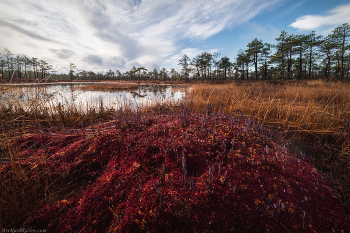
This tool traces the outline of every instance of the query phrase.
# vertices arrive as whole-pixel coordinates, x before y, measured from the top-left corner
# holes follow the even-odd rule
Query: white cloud
[[[297,18],[295,22],[289,25],[292,27],[296,28],[300,30],[311,30],[319,28],[325,26],[337,26],[344,23],[350,23],[350,4],[346,4],[348,5],[342,5],[335,8],[326,12],[325,14],[319,15],[307,15]]]
[[[201,1],[193,0],[123,0],[117,1],[111,0],[1,0],[0,17],[0,24],[1,46],[8,48],[14,53],[48,59],[49,63],[60,66],[67,66],[71,62],[76,63],[79,69],[119,69],[123,71],[130,69],[133,65],[144,66],[149,69],[154,68],[164,60],[177,57],[179,50],[179,41],[188,40],[203,40],[212,36],[229,27],[246,22],[261,12],[284,0],[274,0],[270,1],[258,0],[252,0],[248,2],[244,0],[205,0]],[[196,50],[196,54],[187,54],[194,56],[200,52]]]

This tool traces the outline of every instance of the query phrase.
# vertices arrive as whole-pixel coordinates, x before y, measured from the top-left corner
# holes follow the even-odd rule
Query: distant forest
[[[316,35],[315,30],[308,34],[293,35],[283,30],[276,40],[276,44],[268,44],[256,38],[249,43],[246,49],[239,50],[236,58],[232,61],[227,57],[220,57],[220,53],[210,53],[204,52],[191,59],[186,54],[178,61],[181,68],[180,73],[174,69],[168,70],[164,67],[159,70],[148,70],[144,67],[134,67],[129,71],[122,73],[118,70],[110,70],[106,72],[95,72],[76,69],[76,65],[72,63],[69,64],[70,73],[66,74],[58,74],[48,62],[34,57],[21,56],[13,54],[5,47],[0,55],[1,81],[8,81],[12,79],[35,79],[42,80],[50,77],[50,80],[135,80],[163,80],[228,80],[269,80],[273,79],[284,80],[296,80],[326,78],[332,78],[342,80],[349,79],[350,61],[350,25],[346,23],[337,27],[326,37]]]

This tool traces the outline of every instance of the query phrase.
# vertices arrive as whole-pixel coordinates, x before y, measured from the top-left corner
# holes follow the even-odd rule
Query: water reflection
[[[139,85],[138,90],[128,91],[117,91],[113,92],[101,91],[86,91],[75,88],[85,84],[57,84],[56,85],[34,86],[26,86],[18,88],[14,92],[12,88],[1,92],[0,100],[3,99],[19,98],[29,103],[34,99],[40,99],[44,105],[48,107],[53,106],[57,106],[59,103],[67,107],[70,106],[79,106],[82,110],[86,111],[91,108],[100,108],[101,104],[102,104],[104,108],[113,109],[119,109],[120,107],[127,106],[133,109],[146,106],[152,105],[156,103],[173,102],[182,100],[186,93],[186,89],[184,87],[168,85]]]

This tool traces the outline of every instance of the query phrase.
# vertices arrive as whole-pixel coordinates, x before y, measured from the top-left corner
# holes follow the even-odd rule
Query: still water
[[[117,91],[113,92],[103,91],[89,91],[81,90],[77,87],[92,83],[80,84],[57,84],[34,86],[23,86],[14,88],[12,87],[7,89],[6,91],[2,90],[0,94],[0,100],[10,99],[14,100],[18,99],[18,102],[26,102],[29,104],[35,100],[39,99],[42,104],[48,107],[53,106],[57,106],[59,103],[65,107],[74,106],[78,106],[82,110],[87,111],[92,108],[100,108],[101,104],[104,108],[111,109],[118,109],[127,106],[132,109],[136,110],[138,108],[153,105],[157,103],[174,102],[181,101],[184,97],[189,89],[182,86],[168,85],[158,85],[140,84],[137,90],[127,91]]]

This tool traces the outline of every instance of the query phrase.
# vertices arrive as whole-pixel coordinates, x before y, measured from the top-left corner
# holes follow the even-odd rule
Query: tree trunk
[[[327,57],[328,61],[326,67],[325,74],[326,72],[326,77],[328,80],[329,77],[328,70],[330,63],[329,49],[328,51],[327,49]]]
[[[282,51],[281,49],[282,53],[282,61],[281,59],[282,64],[280,65],[282,65],[281,69],[282,67],[282,79],[284,79],[284,54],[283,41],[282,42]]]
[[[264,70],[265,76],[265,80],[267,80],[267,60],[265,57],[265,72]]]
[[[336,74],[337,78],[339,78],[339,63],[340,63],[339,59],[339,55],[336,56],[337,62],[337,76]]]
[[[292,49],[291,51],[290,49],[289,54],[288,69],[289,79],[292,79],[292,66],[291,68],[292,64],[291,65],[292,57]]]
[[[258,81],[257,67],[257,54],[255,54],[254,63],[255,61],[255,72],[256,80]]]
[[[345,49],[345,41],[346,33],[346,29],[344,28],[343,40],[342,44],[342,48],[341,61],[341,77],[342,81],[344,79],[343,64]]]
[[[312,46],[310,46],[310,53],[309,68],[309,79],[313,78],[312,77]]]
[[[347,80],[349,80],[349,76],[350,66],[350,55],[349,57],[348,65],[347,76]]]
[[[21,73],[20,64],[18,61],[17,68],[18,78],[21,79]]]
[[[27,79],[26,64],[25,62],[24,66],[25,64],[25,78]]]
[[[244,69],[244,64],[243,62],[242,69],[242,80],[244,80],[244,74],[245,76]]]
[[[301,81],[302,77],[302,47],[300,44],[300,55],[299,60],[300,58],[300,63],[299,66],[300,64],[299,73],[300,71],[299,78]]]
[[[247,73],[247,79],[248,81],[249,74],[249,70],[248,66],[249,66],[248,62],[246,63],[247,65],[247,71],[246,69]]]

